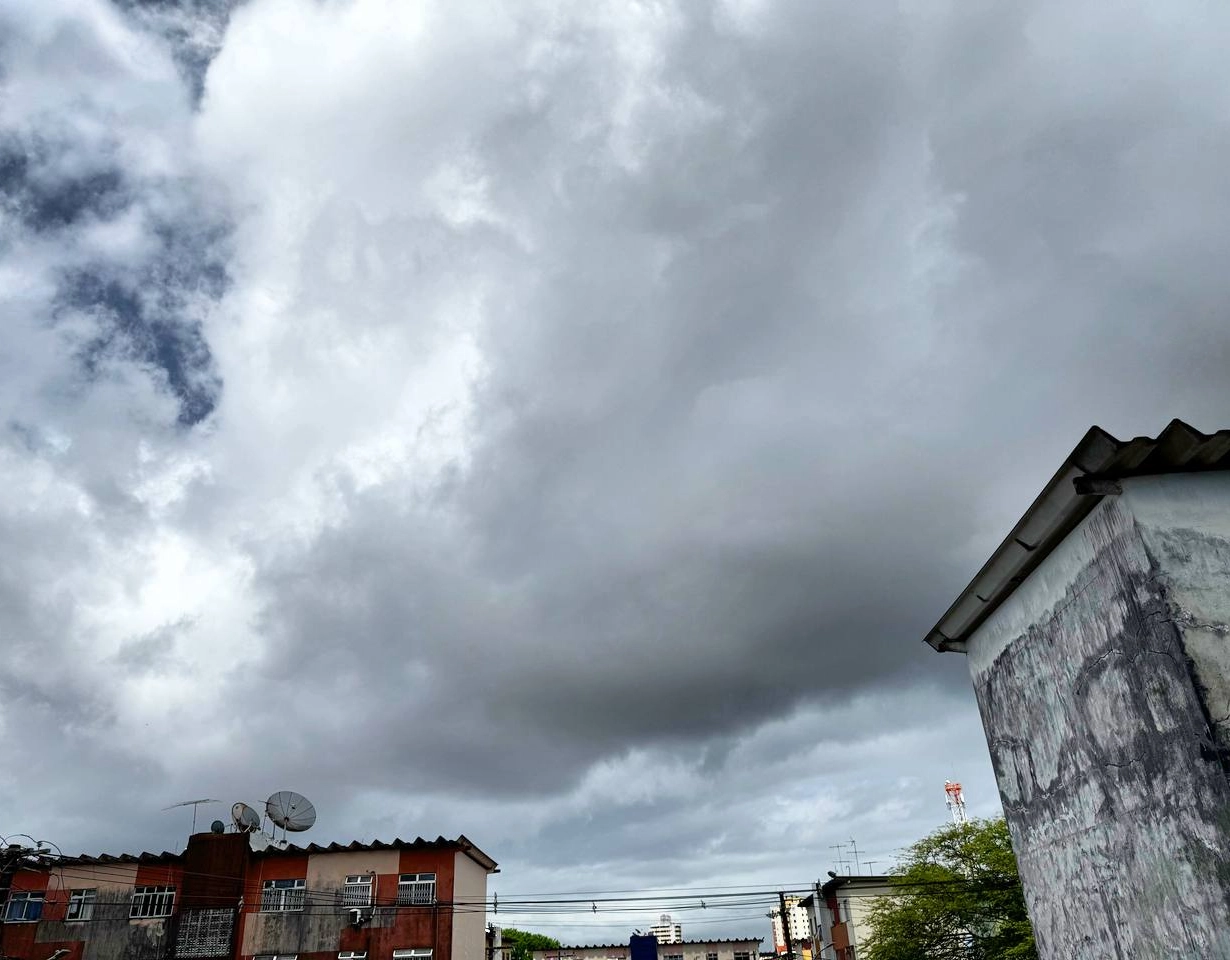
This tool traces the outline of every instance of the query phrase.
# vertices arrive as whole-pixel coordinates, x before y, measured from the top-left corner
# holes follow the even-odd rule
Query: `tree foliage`
[[[871,935],[863,941],[860,956],[872,960],[1036,960],[1037,955],[1007,826],[1003,818],[944,826],[913,845],[893,876],[892,882],[901,892],[877,901],[870,910]]]
[[[557,939],[542,934],[510,928],[502,928],[502,938],[504,943],[511,945],[511,960],[532,960],[532,954],[533,950],[557,949],[562,946]]]

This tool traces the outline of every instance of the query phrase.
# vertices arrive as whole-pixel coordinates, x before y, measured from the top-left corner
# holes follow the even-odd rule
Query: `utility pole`
[[[15,843],[0,848],[0,903],[7,901],[12,878],[18,868],[25,864],[30,857],[40,852],[38,849]]]
[[[787,912],[786,900],[784,892],[779,891],[780,915],[784,939],[787,949],[787,955],[788,960],[795,960],[795,956],[792,936],[790,927],[789,916]]]

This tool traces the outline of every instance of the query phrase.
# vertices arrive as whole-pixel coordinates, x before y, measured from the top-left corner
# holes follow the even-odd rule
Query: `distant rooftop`
[[[1122,442],[1099,427],[1092,426],[997,549],[924,640],[938,651],[964,651],[969,637],[1084,518],[1095,508],[1104,496],[1118,492],[1115,482],[1131,477],[1230,469],[1230,429],[1207,435],[1176,418],[1156,438],[1140,437]]]
[[[670,943],[659,943],[660,947],[674,947],[692,945],[745,943],[761,943],[765,937],[750,937],[694,939],[687,939]],[[537,950],[533,952],[553,952],[560,950],[624,949],[628,948],[629,944],[625,942],[610,944],[595,944],[565,945],[558,948],[553,947],[545,950]]]

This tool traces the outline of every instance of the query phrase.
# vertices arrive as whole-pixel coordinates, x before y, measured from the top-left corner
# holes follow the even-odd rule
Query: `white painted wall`
[[[452,931],[452,960],[484,960],[486,951],[486,914],[480,905],[486,902],[488,872],[463,852],[456,852],[455,857],[454,902],[472,905],[467,909],[459,908],[453,912]]]

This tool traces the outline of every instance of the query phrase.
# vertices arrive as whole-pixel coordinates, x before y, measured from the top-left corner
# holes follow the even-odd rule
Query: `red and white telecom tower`
[[[961,783],[945,780],[946,803],[952,817],[953,822],[958,824],[967,822],[966,808]]]

